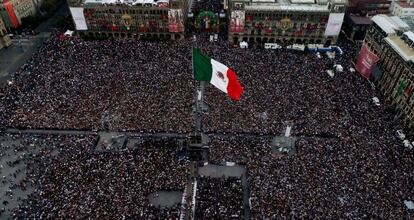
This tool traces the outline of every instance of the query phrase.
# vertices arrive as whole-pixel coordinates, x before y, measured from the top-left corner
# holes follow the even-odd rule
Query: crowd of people
[[[241,49],[231,47],[226,41],[212,42],[201,41],[194,43],[191,38],[178,42],[137,42],[130,40],[87,41],[76,38],[62,40],[53,37],[40,50],[21,70],[14,74],[12,84],[6,87],[0,100],[0,117],[7,127],[107,130],[120,130],[144,132],[169,132],[188,133],[194,129],[193,111],[195,95],[195,82],[192,76],[191,47],[195,44],[211,57],[236,70],[238,78],[244,88],[244,94],[239,102],[231,102],[225,94],[211,86],[207,86],[205,98],[210,110],[203,123],[205,132],[236,133],[280,133],[286,121],[295,124],[295,134],[341,135],[366,129],[366,124],[374,129],[373,123],[364,123],[378,120],[375,114],[364,114],[364,112],[380,112],[382,107],[372,108],[372,96],[382,97],[356,74],[348,71],[351,66],[350,60],[355,54],[350,43],[341,45],[345,54],[337,57],[335,62],[342,65],[345,70],[331,79],[325,71],[332,67],[332,61],[326,57],[321,58],[309,53],[281,50]]]
[[[159,207],[150,203],[149,196],[160,191],[183,191],[187,180],[187,162],[179,159],[176,153],[180,150],[174,141],[168,140],[145,140],[137,148],[126,151],[109,153],[98,153],[93,151],[93,147],[96,142],[97,136],[93,135],[82,136],[76,135],[26,135],[19,137],[22,141],[14,146],[15,150],[11,154],[25,153],[21,160],[26,164],[23,170],[26,176],[14,184],[12,189],[31,189],[26,198],[20,197],[18,206],[12,210],[14,218],[20,219],[37,218],[87,218],[120,219],[124,218],[145,219],[178,219],[180,215],[180,204],[169,207]],[[6,198],[1,198],[8,202],[14,199]],[[21,193],[16,193],[15,199]]]
[[[192,114],[194,88],[195,83],[192,79],[191,60],[191,45],[184,47],[180,44],[140,42],[129,40],[86,41],[79,38],[60,40],[54,36],[42,46],[40,50],[13,76],[12,84],[0,91],[4,95],[0,100],[0,119],[6,126],[10,127],[103,130],[120,130],[153,132],[157,131],[187,133],[193,129]]]
[[[414,217],[414,213],[406,208],[403,200],[414,201],[413,170],[414,166],[412,153],[400,145],[390,136],[377,139],[368,139],[363,135],[357,135],[353,137],[341,138],[313,138],[307,137],[299,138],[296,142],[297,154],[290,155],[279,152],[277,148],[271,145],[271,138],[249,139],[241,137],[226,138],[216,138],[211,141],[210,148],[210,161],[217,164],[229,161],[245,165],[248,171],[250,188],[252,219],[313,219],[318,218],[339,219],[343,218],[352,219],[409,219]]]
[[[232,161],[246,166],[251,192],[251,209],[253,219],[309,219],[321,217],[359,219],[401,219],[414,216],[404,205],[403,200],[414,200],[413,154],[402,146],[401,142],[395,138],[395,132],[403,126],[390,110],[388,102],[359,75],[349,70],[356,51],[351,42],[338,43],[344,52],[333,60],[310,53],[285,50],[242,49],[233,47],[224,41],[212,42],[188,39],[177,42],[140,42],[124,39],[96,41],[87,41],[77,38],[60,39],[54,36],[14,75],[10,84],[0,90],[0,120],[3,126],[9,127],[152,132],[167,132],[188,133],[194,130],[193,109],[197,83],[192,79],[191,46],[196,45],[209,56],[234,69],[244,90],[240,101],[234,102],[213,86],[206,85],[205,101],[209,112],[203,116],[203,130],[211,136],[209,160],[214,163]],[[93,138],[87,137],[84,141],[64,140],[58,155],[50,148],[45,148],[31,158],[34,164],[29,166],[28,181],[40,186],[16,212],[16,216],[26,218],[43,216],[67,218],[78,217],[114,218],[149,216],[176,216],[176,209],[162,211],[149,205],[144,196],[155,190],[182,190],[186,177],[186,166],[174,157],[175,147],[154,147],[154,143],[147,143],[136,149],[117,154],[92,154],[87,150]],[[297,155],[283,155],[276,153],[270,144],[271,139],[248,139],[242,135],[281,134],[287,124],[292,125],[291,135],[300,138],[296,141]],[[207,202],[227,198],[227,194],[215,195],[212,185],[225,183],[221,180],[204,179],[199,199],[206,202],[199,211],[210,210],[202,214],[238,213],[239,205],[212,208]],[[330,77],[326,72],[334,63],[343,65],[344,71]],[[371,103],[374,95],[382,101],[380,107]],[[232,134],[234,138],[214,136],[218,134]]]
[[[221,219],[225,220],[230,219],[244,219],[244,212],[243,193],[242,182],[240,178],[234,177],[210,178],[212,177],[201,177],[197,178],[196,213],[197,219]]]
[[[220,1],[218,0],[214,0],[210,1],[206,0],[202,0],[196,2],[191,9],[193,13],[197,16],[200,12],[205,11],[211,11],[215,13],[217,13],[221,12],[222,9],[223,11],[223,7]]]

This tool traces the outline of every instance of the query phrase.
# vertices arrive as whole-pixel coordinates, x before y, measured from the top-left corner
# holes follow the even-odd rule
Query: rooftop
[[[386,15],[380,14],[373,17],[372,16],[372,21],[378,25],[385,33],[390,34],[395,34],[396,32],[396,30],[407,30],[410,28],[409,27],[406,23],[396,16],[390,17]]]
[[[354,24],[363,25],[368,25],[372,24],[372,20],[369,18],[365,16],[349,15],[350,20],[351,19]]]
[[[399,4],[398,5],[403,8],[414,8],[414,4],[410,4],[410,3],[403,1],[405,2],[401,1],[397,3]]]
[[[166,6],[165,3],[169,4],[169,0],[85,0],[84,3],[84,4],[107,5],[123,4],[128,5],[132,5],[130,6],[137,5],[150,4],[155,6],[156,5],[161,6],[159,7],[164,7]]]
[[[291,0],[289,1],[293,4],[315,4],[315,0]]]
[[[412,17],[407,17],[401,18],[409,27],[410,30],[414,31],[414,16]]]
[[[404,32],[404,34],[409,40],[410,38],[410,41],[414,42],[414,33],[411,31],[406,31],[408,32]]]
[[[398,36],[390,36],[385,38],[386,42],[407,62],[410,61],[414,62],[414,49],[410,47]]]

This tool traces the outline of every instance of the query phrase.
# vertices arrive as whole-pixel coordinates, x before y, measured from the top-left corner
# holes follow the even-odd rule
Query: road
[[[30,59],[34,52],[36,52],[46,39],[48,39],[51,31],[55,28],[58,16],[63,16],[69,14],[69,10],[66,2],[60,6],[60,7],[51,18],[40,24],[35,30],[41,34],[33,36],[16,36],[16,38],[12,40],[13,44],[9,47],[2,50],[0,50],[0,87],[6,85],[7,81],[11,79],[11,75],[19,69],[26,61]]]

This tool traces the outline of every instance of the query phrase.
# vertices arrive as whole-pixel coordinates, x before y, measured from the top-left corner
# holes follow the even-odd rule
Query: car
[[[402,130],[397,130],[396,132],[398,137],[399,137],[400,140],[404,140],[405,139],[405,135]]]

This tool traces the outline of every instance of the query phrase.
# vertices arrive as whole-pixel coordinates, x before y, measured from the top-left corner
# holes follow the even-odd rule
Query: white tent
[[[67,30],[64,34],[64,36],[72,36],[74,32],[75,31]]]

